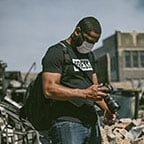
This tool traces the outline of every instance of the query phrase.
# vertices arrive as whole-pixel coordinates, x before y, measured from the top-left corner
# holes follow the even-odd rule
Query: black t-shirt
[[[64,41],[61,42],[64,44],[59,43],[50,47],[47,51],[45,55],[42,60],[42,64],[43,72],[49,72],[56,73],[60,73],[62,77],[61,78],[61,84],[71,88],[79,88],[84,89],[88,87],[92,84],[90,80],[88,78],[92,79],[92,74],[95,73],[95,68],[93,56],[91,53],[87,54],[81,54],[74,48],[69,45]],[[55,109],[57,112],[58,113],[62,113],[57,115],[71,115],[75,114],[74,118],[75,117],[77,117],[76,110],[75,106],[71,103],[68,101],[56,101],[54,110]],[[63,48],[64,46],[67,47],[67,52],[69,55],[71,63],[67,63],[65,61],[64,51]],[[73,62],[74,63],[83,70],[88,77],[85,76],[84,73],[75,66],[72,63]],[[91,112],[95,115],[95,111]]]
[[[62,75],[61,80],[61,84],[73,88],[86,88],[90,86],[91,85],[91,81],[86,77],[84,73],[77,68],[72,63],[66,64],[65,61],[64,53],[63,49],[63,45],[62,45],[59,43],[49,48],[47,52],[42,61],[43,71],[46,72],[60,73]],[[84,71],[91,80],[92,78],[92,74],[95,73],[95,69],[93,57],[91,53],[89,54],[81,54],[76,51],[76,48],[72,48],[71,46],[64,42],[64,44],[67,48],[67,51],[69,55],[72,62],[74,63]]]

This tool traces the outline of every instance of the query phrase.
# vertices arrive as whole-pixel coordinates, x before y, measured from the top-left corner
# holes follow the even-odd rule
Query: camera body
[[[109,93],[107,95],[104,99],[104,100],[106,103],[108,107],[111,112],[111,113],[115,113],[116,112],[120,109],[120,105],[116,102],[110,94],[113,92],[113,87],[109,84],[105,83],[101,86],[105,86],[108,90],[107,92]]]

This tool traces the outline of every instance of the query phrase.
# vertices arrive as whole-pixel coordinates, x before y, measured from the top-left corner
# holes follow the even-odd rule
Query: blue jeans
[[[92,126],[84,126],[84,125],[80,123],[67,121],[62,121],[56,121],[51,127],[49,131],[49,134],[52,144],[101,144],[101,138],[99,126],[97,124]],[[44,131],[42,135],[46,135],[41,140],[44,142],[44,139],[48,136],[48,132],[47,135]],[[46,140],[45,143],[42,143],[43,144],[49,144],[48,140],[46,143]],[[46,138],[48,139],[48,137]]]

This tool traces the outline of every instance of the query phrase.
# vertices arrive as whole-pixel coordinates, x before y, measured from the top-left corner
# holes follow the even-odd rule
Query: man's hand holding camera
[[[106,83],[101,85],[108,88],[107,95],[104,99],[104,100],[107,105],[108,109],[104,111],[104,123],[108,125],[111,125],[115,123],[116,121],[117,112],[120,108],[119,104],[115,101],[111,95],[111,94],[113,91],[113,87],[109,84]]]
[[[116,113],[112,113],[108,110],[107,109],[104,113],[104,124],[109,125],[111,125],[115,123],[116,121],[117,114]]]
[[[96,85],[95,84],[93,85],[88,88],[89,92],[89,96],[88,94],[87,98],[92,100],[95,101],[104,101],[106,103],[106,107],[105,105],[103,109],[104,111],[104,123],[108,125],[114,124],[116,120],[117,111],[119,110],[120,106],[118,104],[113,98],[110,94],[112,93],[113,89],[113,87],[112,86],[108,84],[104,84]]]
[[[100,86],[100,85],[93,84],[92,86],[91,86],[87,89],[88,91],[87,99],[92,99],[90,100],[96,101],[104,99],[107,95],[106,90],[107,92],[108,88]]]

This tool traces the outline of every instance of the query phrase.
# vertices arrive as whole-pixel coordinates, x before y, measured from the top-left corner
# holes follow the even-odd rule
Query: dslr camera
[[[106,97],[105,96],[104,100],[106,103],[108,107],[111,112],[111,113],[115,113],[116,112],[120,109],[120,105],[115,101],[111,95],[113,91],[113,87],[109,84],[107,83],[103,83],[102,86],[106,87],[108,89],[107,93],[108,93]]]

